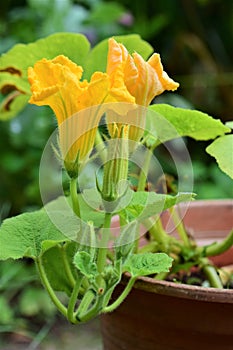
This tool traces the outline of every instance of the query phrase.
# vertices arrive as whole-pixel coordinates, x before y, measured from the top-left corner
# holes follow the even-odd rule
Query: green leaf
[[[230,122],[226,122],[225,125],[230,128],[233,129],[233,121],[228,121]]]
[[[90,188],[92,189],[87,189],[83,191],[84,192],[78,195],[81,212],[81,216],[83,221],[87,222],[91,220],[92,221],[94,226],[97,227],[101,227],[104,221],[105,214],[101,209],[102,203],[102,199],[99,192],[98,192],[96,188]]]
[[[164,272],[168,272],[170,267],[171,267],[173,259],[166,254],[164,253],[155,253],[157,254],[149,253],[145,253],[143,254],[134,254],[130,255],[126,262],[124,266],[124,271],[126,271],[130,273],[132,277],[146,276],[152,274]]]
[[[91,51],[84,66],[84,76],[87,80],[91,77],[92,73],[96,71],[100,71],[105,72],[106,70],[107,61],[108,43],[108,39],[105,39],[95,46]],[[129,34],[131,35],[114,36],[117,42],[122,43],[127,49],[131,53],[136,52],[140,54],[145,60],[153,53],[153,49],[151,45],[145,41],[141,39],[139,35],[135,34]]]
[[[62,234],[54,225],[49,218],[45,210],[40,210],[38,211],[29,213],[25,213],[15,217],[7,219],[4,221],[0,229],[0,260],[5,260],[9,258],[18,259],[24,257],[30,257],[34,259],[39,256],[50,247],[57,244],[59,242],[63,242],[67,240],[67,237]],[[45,245],[44,241],[49,241],[49,243]]]
[[[28,95],[23,94],[19,92],[18,94],[13,91],[13,93],[7,96],[0,105],[0,120],[6,121],[12,118],[16,115],[24,108],[28,101]],[[9,106],[10,104],[10,108],[8,108]]]
[[[139,226],[138,222],[134,221],[127,225],[122,227],[119,235],[116,240],[114,245],[116,260],[123,259],[121,258],[125,259],[133,250],[135,246],[135,242],[139,237]]]
[[[88,53],[90,48],[90,44],[84,35],[75,33],[57,33],[29,44],[18,44],[0,57],[0,90],[3,94],[7,94],[0,107],[0,119],[5,120],[13,117],[27,104],[30,94],[30,87],[27,76],[27,70],[29,66],[33,66],[35,62],[43,58],[52,59],[58,55],[64,55],[79,65],[84,65]],[[11,96],[6,93],[11,90]]]
[[[189,193],[179,193],[175,196],[168,195],[162,194],[158,194],[154,192],[148,192],[141,191],[137,192],[134,192],[132,200],[128,206],[118,214],[122,217],[129,222],[136,219],[140,222],[145,219],[160,213],[165,210],[179,203],[192,200],[194,195],[195,194]]]
[[[21,75],[23,79],[27,80],[27,71],[28,67],[34,65],[36,61],[37,61],[43,58],[52,59],[58,55],[62,54],[66,56],[74,62],[80,65],[83,65],[90,48],[90,44],[84,35],[76,33],[57,33],[50,35],[47,37],[28,44],[18,44],[14,46],[11,50],[4,54],[0,58],[0,71],[7,72],[11,68],[15,70],[15,74]]]
[[[56,199],[52,201],[45,205],[45,209],[50,219],[59,230],[60,231],[70,240],[76,240],[78,237],[80,233],[81,221],[74,213],[69,202],[69,198],[64,196],[61,196]]]
[[[209,145],[206,149],[207,153],[208,153],[215,158],[218,164],[220,169],[233,179],[233,136],[232,134],[230,135],[226,135],[221,137],[217,139]]]
[[[231,130],[220,121],[213,118],[207,114],[199,111],[175,107],[165,104],[156,104],[151,106],[150,105],[147,115],[147,125],[148,134],[151,134],[150,141],[152,144],[156,142],[160,143],[177,138],[187,136],[197,140],[205,140],[214,139],[227,133]]]
[[[73,289],[73,281],[70,280],[66,271],[66,264],[64,258],[68,264],[72,274],[75,279],[76,273],[75,268],[73,264],[73,259],[75,254],[77,250],[77,242],[68,242],[63,245],[58,245],[54,246],[50,249],[45,252],[42,257],[43,266],[45,270],[48,279],[52,287],[56,291],[64,292],[68,295],[70,295]]]
[[[74,261],[73,259],[74,264],[78,270],[79,271],[85,276],[89,279],[93,278],[98,274],[97,267],[96,263],[94,262],[92,256],[86,252],[77,252],[74,257]]]

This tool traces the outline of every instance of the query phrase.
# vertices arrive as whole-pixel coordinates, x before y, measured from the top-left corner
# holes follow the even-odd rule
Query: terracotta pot
[[[233,350],[233,290],[225,290],[193,286],[163,281],[156,281],[150,277],[139,278],[130,294],[117,310],[109,314],[101,316],[101,324],[104,346],[104,350],[207,350]],[[203,244],[223,238],[233,226],[233,200],[225,201],[197,201],[192,203],[186,213],[184,219],[186,226]],[[233,248],[227,253],[223,254],[215,259],[218,265],[224,265],[233,264]],[[120,285],[114,296],[115,299],[124,286]]]

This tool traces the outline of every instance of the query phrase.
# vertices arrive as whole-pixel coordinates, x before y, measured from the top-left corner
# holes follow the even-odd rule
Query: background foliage
[[[0,53],[5,52],[17,43],[28,43],[53,33],[66,31],[84,33],[93,45],[111,35],[138,33],[154,47],[155,51],[160,52],[166,70],[174,80],[179,81],[181,86],[176,94],[164,94],[155,101],[170,103],[176,106],[199,109],[224,121],[233,120],[233,72],[232,68],[233,40],[233,2],[228,0],[157,0],[153,2],[149,0],[139,1],[121,0],[117,1],[97,0],[5,0],[0,3]],[[15,119],[0,122],[0,145],[1,151],[0,174],[0,220],[41,205],[38,181],[38,170],[41,155],[46,142],[55,126],[55,121],[49,108],[39,108],[29,105]],[[191,140],[186,141],[193,160],[194,176],[195,180],[194,191],[199,193],[198,198],[217,198],[232,197],[230,179],[219,170],[212,159],[203,151],[208,144],[200,141],[199,146]],[[15,317],[21,320],[21,315],[25,315],[24,303],[26,294],[34,294],[36,281],[30,282],[31,292],[21,293],[20,284],[14,283],[10,294],[5,291],[4,277],[15,273],[13,265],[6,263],[0,266],[1,313],[0,324],[15,327]],[[162,163],[166,164],[166,155],[162,149],[158,156]],[[174,170],[168,164],[165,170],[172,174]],[[54,186],[54,179],[47,178],[49,186]],[[30,262],[21,263],[26,266],[28,275]],[[0,104],[3,97],[3,91],[0,95]],[[175,148],[179,149],[179,144],[174,144]],[[40,309],[34,313],[40,315]],[[13,297],[16,292],[18,299]],[[8,305],[14,305],[13,309]]]

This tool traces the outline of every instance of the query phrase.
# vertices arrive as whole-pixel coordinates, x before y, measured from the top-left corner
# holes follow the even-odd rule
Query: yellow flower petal
[[[109,74],[113,87],[110,93],[120,102],[126,102],[135,103],[139,106],[143,106],[147,107],[150,104],[154,97],[160,94],[166,90],[175,90],[180,85],[168,77],[168,75],[163,70],[159,55],[155,54],[146,62],[139,54],[135,53],[131,56],[123,45],[118,43],[112,38],[109,41],[109,48],[107,66],[107,73]],[[141,110],[140,108],[135,108],[135,111],[129,111],[125,118],[125,122],[131,124],[129,134],[129,138],[136,141],[140,139],[143,133],[145,110]],[[109,116],[108,120],[112,124],[114,120],[113,114]],[[112,136],[112,126],[109,126],[109,131]],[[118,94],[118,86],[120,92]]]
[[[180,85],[168,77],[167,73],[163,71],[163,67],[159,55],[155,54],[146,62],[139,54],[135,53],[131,56],[123,45],[118,43],[112,38],[109,41],[109,47],[107,67],[107,72],[114,81],[116,86],[125,86],[129,94],[135,98],[135,102],[140,105],[148,106],[154,97],[160,94],[166,90],[170,90],[174,91]],[[119,100],[122,96],[115,94],[116,98]],[[125,97],[127,94],[125,91]]]
[[[110,84],[109,77],[104,73],[94,73],[89,84],[86,80],[81,82],[80,79],[82,75],[82,67],[78,66],[74,63],[64,56],[59,56],[51,60],[43,59],[37,62],[34,67],[28,69],[28,78],[31,85],[32,96],[29,102],[38,105],[49,105],[53,110],[57,118],[59,129],[59,134],[62,152],[66,163],[72,167],[72,162],[75,163],[78,154],[80,162],[86,157],[92,148],[94,143],[96,130],[102,111],[96,108],[89,108],[102,103],[107,96]],[[85,109],[85,114],[82,113],[77,116],[74,115]]]
[[[29,67],[28,72],[28,77],[31,87],[32,95],[29,102],[40,106],[43,105],[49,105],[53,110],[57,118],[59,125],[66,119],[78,111],[79,107],[77,101],[79,96],[82,92],[82,87],[80,87],[79,79],[81,78],[82,72],[82,67],[76,65],[65,56],[59,56],[52,60],[43,59],[37,62],[33,68]]]
[[[108,102],[122,102],[135,103],[135,99],[130,93],[127,88],[125,84],[125,77],[124,72],[125,64],[129,55],[126,49],[122,44],[118,44],[112,37],[109,41],[109,45],[107,65],[107,73],[110,78],[110,90],[108,98]]]
[[[179,83],[176,82],[171,79],[163,69],[163,66],[161,62],[160,55],[158,54],[153,54],[148,61],[148,63],[156,72],[159,80],[163,88],[163,90],[162,92],[166,90],[170,91],[174,91],[175,90],[179,87]]]

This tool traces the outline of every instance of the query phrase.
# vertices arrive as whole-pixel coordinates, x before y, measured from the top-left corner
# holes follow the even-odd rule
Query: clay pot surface
[[[143,277],[138,279],[131,293],[118,309],[111,313],[101,316],[101,325],[105,350],[207,350],[233,350],[233,290],[208,288],[172,283],[174,282],[158,281],[147,277]],[[188,207],[180,205],[179,210],[183,211],[185,225],[201,244],[207,244],[224,238],[233,226],[233,200],[227,200],[212,201],[195,201]],[[226,253],[213,259],[220,266],[233,264],[233,248]],[[173,235],[174,231],[166,213],[163,220],[170,228]],[[124,279],[122,284],[118,287],[114,296],[115,299],[124,287]]]

